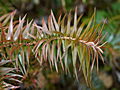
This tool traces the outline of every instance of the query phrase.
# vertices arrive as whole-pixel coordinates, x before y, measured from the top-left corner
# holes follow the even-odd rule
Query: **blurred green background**
[[[82,14],[83,14],[84,18],[83,16],[84,20],[86,16],[91,16],[93,13],[95,8],[96,10],[96,23],[104,22],[105,20],[105,26],[103,32],[103,33],[107,33],[107,34],[104,40],[108,42],[106,46],[102,49],[104,49],[104,55],[105,63],[104,65],[101,61],[99,64],[100,70],[98,74],[95,73],[97,72],[93,72],[93,79],[92,81],[96,90],[120,90],[120,0],[0,0],[0,16],[1,16],[6,13],[10,12],[14,10],[17,10],[17,16],[22,16],[26,14],[27,12],[27,18],[34,19],[39,24],[41,24],[40,20],[44,17],[46,21],[48,17],[50,14],[50,12],[52,9],[57,19],[59,15],[62,14],[68,13],[69,11],[74,12],[75,7],[79,8],[78,9],[78,16]],[[53,71],[54,72],[50,72],[48,68],[47,69],[42,71],[42,74],[40,74],[40,79],[42,82],[40,87],[46,90],[62,90],[60,89],[69,90],[91,90],[83,83],[85,83],[84,80],[83,81],[80,74],[79,77],[81,78],[80,81],[82,82],[78,82],[70,75],[63,74],[59,75]],[[29,87],[30,88],[30,85],[27,86],[27,88]],[[30,89],[26,89],[28,90],[32,90]],[[22,86],[23,88],[25,87],[23,86]]]

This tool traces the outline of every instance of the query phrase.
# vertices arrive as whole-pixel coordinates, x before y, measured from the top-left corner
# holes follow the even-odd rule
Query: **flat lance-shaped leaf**
[[[21,83],[23,82],[19,80],[14,78],[8,78],[8,80],[18,82],[16,83]]]
[[[4,67],[0,67],[0,75],[5,75],[10,72],[16,70],[15,68]]]
[[[74,46],[72,52],[72,57],[74,70],[75,76],[76,74],[76,79],[78,80],[77,72],[76,65],[77,60],[76,62],[77,58],[77,48],[78,47]]]
[[[83,22],[79,27],[77,31],[76,36],[77,38],[80,37],[82,31],[86,23],[87,22]]]
[[[15,42],[18,38],[22,29],[24,21],[26,17],[26,14],[22,19],[22,21],[19,17],[19,24],[15,33],[13,37],[13,38]]]
[[[25,69],[24,57],[23,59],[24,56],[20,54],[18,56],[19,60],[18,58],[20,65],[19,63],[19,67],[23,75],[27,75],[26,68]]]
[[[23,38],[27,39],[28,38],[28,34],[30,30],[31,25],[33,21],[32,19],[29,24],[27,23],[26,27],[23,33]]]
[[[9,14],[6,14],[0,17],[0,22],[4,20],[8,15],[9,17]]]
[[[5,20],[3,22],[3,26],[5,26],[8,22],[10,18],[10,14],[9,17],[8,15],[6,19],[5,17]]]
[[[50,17],[50,25],[52,26],[50,26],[52,31],[55,31],[55,28],[52,20],[52,16],[50,14],[51,19]]]
[[[1,60],[0,62],[0,66],[1,66],[7,63],[12,62],[11,60]]]
[[[78,31],[77,30],[77,8],[76,6],[74,18],[74,24],[72,32],[71,30],[71,35],[69,36],[73,36],[74,32]]]
[[[70,27],[71,21],[71,14],[69,12],[67,24],[67,29],[66,34],[69,35],[71,31],[71,25]]]
[[[50,34],[50,32],[49,32],[45,21],[43,17],[42,22],[42,31],[48,34]]]
[[[56,20],[52,11],[51,9],[51,15],[53,19],[53,21],[57,32],[58,31],[59,33],[59,26]]]
[[[23,76],[19,74],[11,73],[7,73],[7,75],[9,75],[13,77],[18,77],[23,78]]]
[[[61,25],[61,32],[64,33],[65,31],[65,25],[64,27],[65,22],[66,14],[65,14],[60,23]]]
[[[87,25],[87,26],[84,31],[81,35],[80,38],[83,39],[86,35],[86,34],[90,28],[93,21],[94,15],[93,13],[93,15],[90,19]]]
[[[75,10],[74,21],[74,30],[76,33],[77,27],[77,6]]]
[[[6,39],[9,40],[10,40],[13,34],[13,17],[15,16],[11,16],[10,24],[9,27]]]

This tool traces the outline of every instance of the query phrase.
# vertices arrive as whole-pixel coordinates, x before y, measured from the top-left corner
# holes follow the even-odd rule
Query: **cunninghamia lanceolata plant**
[[[20,16],[19,21],[15,20],[14,19],[15,11],[9,14],[4,15],[0,17],[0,52],[2,56],[2,59],[7,60],[15,60],[14,66],[20,70],[22,74],[27,76],[28,71],[30,70],[26,68],[26,65],[29,66],[31,56],[30,53],[32,52],[35,58],[39,61],[40,65],[47,61],[52,69],[55,68],[56,72],[60,72],[59,71],[60,66],[64,72],[69,72],[70,64],[72,64],[74,74],[77,80],[78,78],[77,73],[78,73],[80,69],[82,71],[87,84],[88,85],[90,86],[91,76],[91,71],[93,70],[94,64],[96,61],[97,69],[98,71],[98,56],[100,56],[104,63],[104,61],[102,55],[103,52],[101,48],[106,43],[102,43],[104,36],[102,36],[102,31],[104,24],[101,27],[101,24],[96,24],[95,21],[95,12],[89,20],[87,20],[81,21],[82,15],[78,17],[77,16],[77,8],[75,11],[73,22],[72,21],[72,17],[70,13],[62,18],[62,16],[59,17],[57,22],[54,16],[52,11],[51,10],[51,15],[49,16],[47,24],[46,23],[44,19],[42,19],[42,26],[38,26],[33,20],[29,21],[31,22],[25,21],[26,15],[22,18]]]

